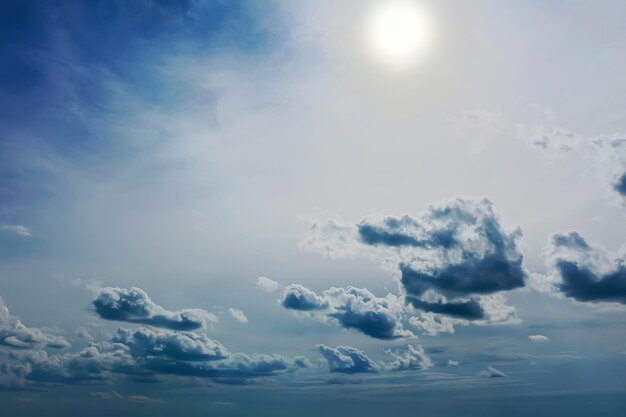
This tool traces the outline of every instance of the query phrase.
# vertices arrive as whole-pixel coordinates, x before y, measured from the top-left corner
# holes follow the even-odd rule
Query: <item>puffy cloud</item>
[[[506,374],[500,370],[497,369],[491,366],[489,366],[484,370],[479,373],[479,375],[484,377],[491,378],[502,378],[506,376]]]
[[[328,301],[318,295],[312,291],[299,284],[291,284],[284,291],[281,303],[284,308],[301,311],[306,311],[323,310],[328,308]]]
[[[165,309],[152,301],[146,292],[139,288],[134,287],[130,289],[108,287],[101,289],[97,297],[92,302],[96,312],[102,319],[121,321],[144,324],[176,330],[193,330],[205,327],[210,323],[214,323],[218,320],[215,315],[200,309],[185,309],[178,311],[170,311]]]
[[[327,362],[330,372],[350,374],[361,373],[375,372],[378,370],[379,366],[367,356],[364,352],[349,346],[339,346],[334,348],[321,344],[317,346],[320,352]]]
[[[238,321],[241,323],[248,323],[248,319],[243,311],[234,308],[230,308],[229,311],[232,316]]]
[[[8,224],[0,224],[0,232],[6,232],[13,233],[19,236],[26,237],[31,237],[32,235],[32,231],[28,228],[27,227],[22,225]]]
[[[47,333],[38,328],[25,326],[17,317],[11,315],[8,309],[0,297],[0,345],[16,348],[26,348],[47,347],[57,349],[68,348],[70,345],[64,337]]]
[[[434,366],[432,359],[427,355],[424,349],[421,345],[415,346],[408,344],[405,351],[393,351],[390,349],[385,350],[387,354],[392,357],[393,361],[390,365],[391,370],[404,370],[427,369]]]
[[[425,249],[416,253],[417,259],[405,262],[400,265],[402,283],[409,296],[420,297],[427,291],[431,289],[444,296],[452,299],[479,294],[491,294],[496,292],[510,290],[524,286],[525,273],[522,267],[523,258],[517,246],[517,241],[522,232],[518,229],[509,232],[503,229],[490,201],[486,199],[478,200],[457,199],[440,206],[432,206],[429,210],[419,221],[413,219],[414,226],[402,232],[417,237]],[[389,227],[397,228],[397,224],[406,224],[406,221],[397,223],[388,221],[394,218],[387,218],[384,224]]]
[[[527,275],[522,265],[523,257],[516,243],[522,234],[520,229],[508,230],[502,227],[489,199],[456,199],[433,206],[419,216],[388,216],[379,220],[365,219],[353,226],[336,221],[331,221],[313,226],[311,235],[303,241],[303,246],[334,257],[360,255],[379,260],[384,268],[399,271],[400,283],[404,300],[414,311],[414,319],[410,321],[428,334],[435,334],[441,331],[453,331],[455,324],[482,324],[519,322],[513,307],[505,305],[503,293],[525,286]]]
[[[403,329],[401,322],[403,306],[399,299],[391,293],[384,298],[379,298],[368,290],[353,287],[341,288],[334,287],[327,290],[320,296],[308,289],[298,284],[293,284],[287,287],[282,303],[285,308],[313,313],[325,318],[333,319],[346,329],[355,329],[368,336],[380,339],[389,339],[414,336],[411,332]]]
[[[402,303],[392,293],[383,298],[376,297],[370,290],[351,287],[345,288],[332,288],[324,292],[324,298],[331,304],[332,312],[327,315],[336,319],[344,327],[348,329],[355,329],[369,336],[380,339],[389,339],[414,336],[411,332],[404,329],[400,321],[403,309]]]
[[[447,367],[448,366],[456,367],[460,365],[460,361],[449,359],[447,363]]]
[[[538,335],[540,334],[536,335],[529,335],[528,338],[531,341],[535,343],[539,343],[549,341],[550,339],[550,338],[544,335]]]
[[[581,302],[595,303],[600,302],[610,302],[626,304],[626,269],[624,256],[620,254],[612,254],[600,247],[591,245],[577,232],[571,232],[554,234],[546,251],[547,262],[549,271],[546,275],[537,275],[533,277],[534,285],[537,289],[563,295]]]
[[[162,356],[177,360],[194,361],[207,361],[223,359],[230,354],[226,348],[220,343],[209,338],[205,335],[192,332],[181,333],[163,330],[155,330],[147,328],[140,328],[134,330],[122,329],[118,329],[117,334],[112,341],[127,346],[133,356],[142,358],[149,356],[157,357]]]
[[[269,278],[261,276],[257,278],[256,282],[256,286],[264,291],[268,293],[272,293],[278,291],[281,287],[281,285],[277,282]]]

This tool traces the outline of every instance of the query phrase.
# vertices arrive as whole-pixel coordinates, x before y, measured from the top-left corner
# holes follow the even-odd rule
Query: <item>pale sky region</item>
[[[625,1],[403,0],[0,0],[0,413],[3,417],[230,416],[609,417],[625,415],[626,403],[626,9]]]

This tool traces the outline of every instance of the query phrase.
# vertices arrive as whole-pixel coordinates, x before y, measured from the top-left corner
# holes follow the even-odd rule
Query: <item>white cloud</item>
[[[27,227],[22,225],[6,224],[0,224],[0,231],[6,232],[13,233],[19,236],[26,237],[31,237],[32,235],[32,231],[28,228]]]
[[[269,278],[262,276],[257,278],[256,283],[257,287],[268,293],[272,293],[278,291],[281,287],[281,285],[277,282]]]
[[[244,313],[244,312],[238,309],[233,308],[229,308],[230,313],[235,319],[241,323],[248,323],[248,319]]]
[[[550,339],[550,338],[544,335],[538,335],[540,334],[536,335],[530,335],[529,334],[528,339],[535,343],[539,343],[549,341]]]

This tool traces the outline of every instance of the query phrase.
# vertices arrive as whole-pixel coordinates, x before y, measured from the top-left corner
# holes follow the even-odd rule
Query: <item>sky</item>
[[[626,211],[626,4],[619,1],[590,1],[266,0],[50,0],[5,0],[0,3],[0,405],[10,416],[294,416],[324,415],[395,416],[619,416],[626,407]]]

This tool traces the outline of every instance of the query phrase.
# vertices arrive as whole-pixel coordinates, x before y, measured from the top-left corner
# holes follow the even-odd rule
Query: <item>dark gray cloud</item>
[[[614,188],[617,192],[623,196],[626,196],[626,173],[623,173],[614,184]]]
[[[284,308],[300,311],[308,311],[323,310],[328,308],[328,302],[323,298],[319,296],[314,292],[298,284],[291,284],[285,289],[281,303]]]
[[[0,297],[0,345],[18,349],[30,349],[40,347],[45,347],[57,349],[63,349],[71,346],[64,337],[56,335],[50,334],[38,328],[25,326],[17,317],[11,315],[8,309]]]
[[[387,340],[403,337],[413,336],[411,332],[404,330],[400,321],[403,309],[400,301],[394,296],[390,294],[384,298],[377,297],[367,289],[349,287],[345,288],[332,288],[324,292],[324,297],[328,299],[333,311],[327,315],[336,319],[344,328],[357,330],[371,337]]]
[[[433,206],[419,220],[413,220],[412,234],[422,236],[421,240],[427,242],[424,253],[418,253],[417,261],[412,260],[400,263],[401,281],[408,295],[420,298],[427,290],[433,290],[442,295],[451,299],[479,294],[488,294],[515,289],[525,285],[526,274],[522,267],[522,257],[516,242],[521,233],[519,230],[508,232],[502,228],[489,200],[469,200],[457,199],[440,206]],[[399,219],[398,223],[407,224],[406,220]],[[389,219],[384,223],[389,224]]]
[[[406,300],[415,308],[426,312],[430,312],[449,316],[467,320],[477,320],[485,318],[485,312],[479,301],[473,300],[454,302],[428,302],[412,297],[407,297]]]
[[[186,331],[199,329],[217,321],[216,315],[200,309],[185,309],[177,311],[169,311],[153,302],[144,290],[134,287],[130,289],[107,287],[101,290],[92,304],[97,314],[103,319],[145,324],[169,329]]]
[[[223,359],[229,356],[228,350],[220,343],[209,338],[205,335],[191,332],[182,333],[144,328],[134,329],[136,330],[122,329],[118,329],[117,334],[112,342],[122,344],[129,347],[131,354],[135,357],[162,356],[176,360],[195,361],[209,361]]]
[[[379,368],[377,364],[369,358],[367,356],[364,352],[349,346],[339,346],[334,348],[321,344],[317,346],[320,352],[327,362],[330,372],[350,374],[376,372]]]
[[[626,304],[626,262],[622,256],[611,254],[601,248],[590,245],[578,232],[572,232],[553,234],[548,250],[548,265],[551,270],[548,275],[540,278],[552,285],[551,289],[568,297],[583,302],[611,302]]]

